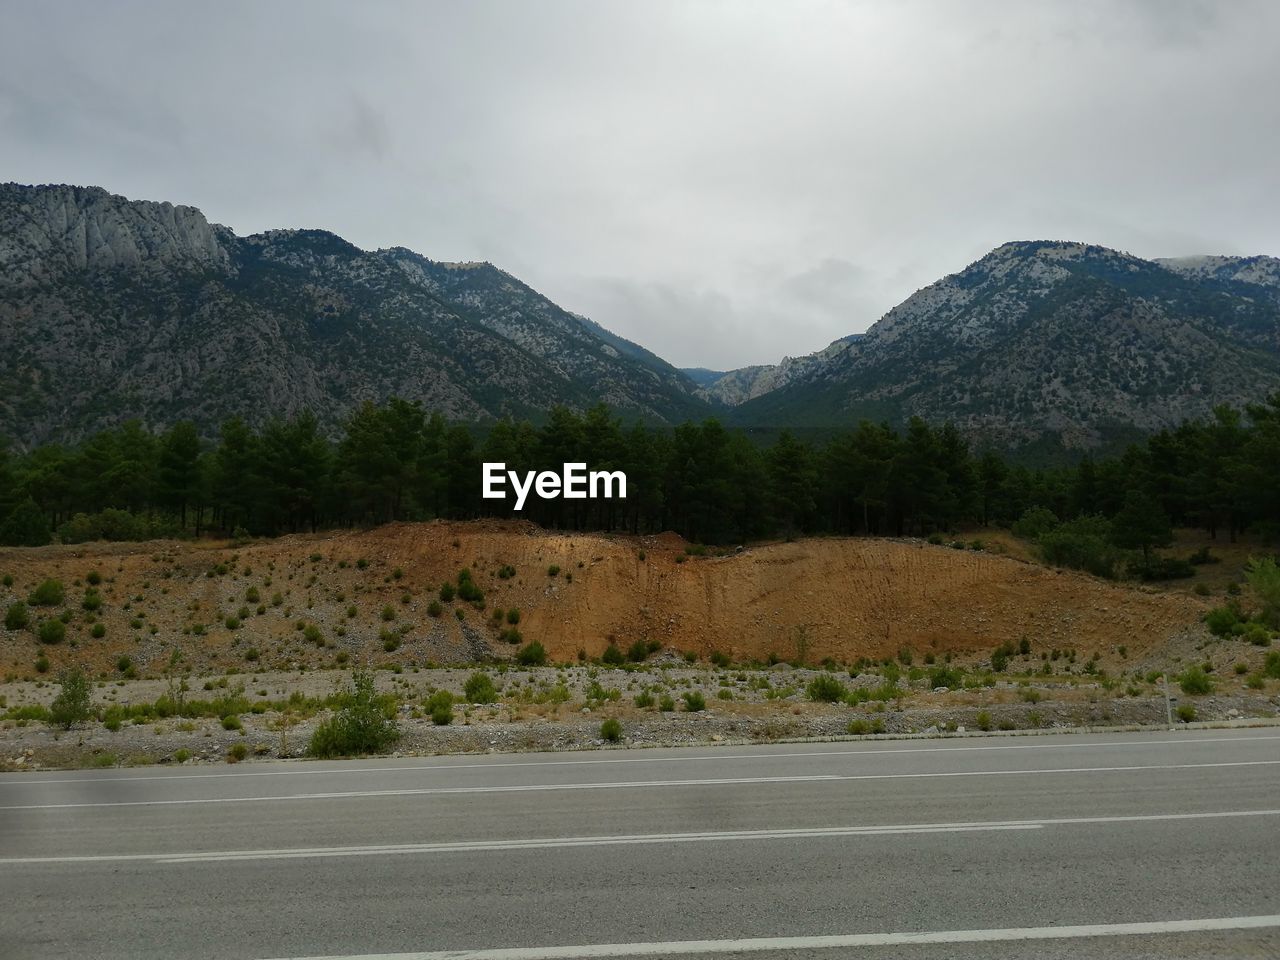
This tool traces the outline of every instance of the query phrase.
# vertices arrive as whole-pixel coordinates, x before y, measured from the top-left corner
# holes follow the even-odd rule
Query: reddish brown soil
[[[522,637],[541,641],[553,660],[600,654],[612,638],[624,649],[639,638],[679,651],[724,652],[736,660],[802,657],[809,662],[892,656],[900,650],[976,653],[1027,637],[1034,649],[1069,648],[1110,661],[1119,645],[1138,658],[1197,626],[1209,601],[1191,594],[1114,584],[993,553],[955,550],[914,541],[816,539],[754,547],[726,557],[684,557],[685,543],[674,535],[638,538],[549,533],[523,523],[394,524],[370,531],[287,537],[242,546],[164,542],[0,550],[0,575],[11,574],[15,583],[0,590],[0,609],[25,596],[45,576],[66,584],[66,602],[57,608],[32,611],[38,618],[73,609],[64,644],[41,648],[30,630],[0,632],[0,664],[6,672],[32,677],[37,654],[46,653],[53,671],[72,660],[109,672],[125,654],[144,672],[158,673],[176,648],[192,669],[331,665],[336,662],[459,662],[489,650],[505,657],[515,648],[499,641],[490,613],[494,606],[519,609]],[[441,583],[468,566],[487,596],[484,612],[454,600],[437,619],[427,609]],[[89,571],[100,571],[104,638],[94,639],[81,604]],[[398,650],[383,651],[383,631],[409,625]],[[319,626],[326,647],[306,642],[298,622]],[[224,621],[247,603],[252,614],[234,631]],[[250,587],[257,589],[266,612],[244,598]],[[517,570],[510,580],[496,576],[504,564]],[[208,576],[221,563],[228,572]]]

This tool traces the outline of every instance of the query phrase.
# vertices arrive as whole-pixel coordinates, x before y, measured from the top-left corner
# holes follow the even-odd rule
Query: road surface
[[[625,956],[949,958],[958,957],[1280,957],[1280,728],[978,738],[301,763],[275,763],[0,775],[0,956],[8,958],[426,958],[471,956],[500,960]]]

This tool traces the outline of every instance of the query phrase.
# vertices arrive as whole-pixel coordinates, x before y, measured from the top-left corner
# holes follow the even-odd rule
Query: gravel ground
[[[378,672],[377,687],[398,697],[401,737],[394,750],[400,755],[537,751],[615,746],[601,738],[601,721],[614,716],[623,724],[621,746],[637,747],[836,738],[852,735],[921,735],[1159,725],[1167,723],[1163,685],[1129,678],[1111,686],[1083,674],[1066,677],[1001,677],[980,688],[930,691],[926,681],[902,681],[903,695],[886,701],[871,700],[855,705],[810,702],[804,689],[821,671],[778,666],[761,670],[692,668],[674,659],[630,669],[594,667],[486,668],[500,692],[497,704],[455,704],[452,724],[438,727],[425,715],[424,702],[433,690],[446,689],[461,699],[464,682],[477,668]],[[0,695],[11,717],[0,722],[0,769],[223,762],[239,743],[246,757],[301,757],[325,710],[284,714],[274,707],[294,693],[309,697],[325,697],[350,679],[344,671],[309,671],[189,678],[189,700],[210,699],[243,689],[243,696],[261,712],[240,711],[241,729],[227,730],[217,717],[126,722],[113,732],[97,720],[64,731],[13,717],[16,707],[49,703],[59,688],[52,683],[18,682],[0,685]],[[1187,697],[1171,684],[1172,708],[1191,704],[1195,722],[1246,722],[1280,717],[1280,682],[1270,680],[1263,690],[1248,690],[1233,677],[1222,676],[1211,696]],[[151,703],[166,693],[168,681],[152,679],[95,683],[94,705]],[[873,673],[853,677],[835,673],[848,690],[879,688],[884,678]],[[637,707],[634,697],[648,690],[656,699],[670,695],[676,707],[670,711]],[[690,712],[681,694],[701,692],[707,709]]]

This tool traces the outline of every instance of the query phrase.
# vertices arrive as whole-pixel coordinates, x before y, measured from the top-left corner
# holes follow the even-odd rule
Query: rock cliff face
[[[442,264],[402,249],[366,252],[323,230],[278,230],[242,239],[190,207],[127,200],[97,187],[0,185],[0,435],[23,447],[50,440],[73,441],[96,429],[136,417],[156,427],[189,417],[208,433],[227,416],[239,415],[255,422],[309,410],[331,426],[361,401],[396,394],[460,420],[535,414],[559,403],[581,408],[603,399],[623,413],[666,422],[703,414],[707,408],[691,380],[650,353],[565,310],[491,264]]]
[[[1097,246],[1060,242],[1020,242],[1003,245],[972,265],[921,290],[885,315],[862,339],[804,371],[801,376],[736,408],[732,416],[741,423],[786,425],[848,423],[860,417],[897,420],[916,414],[931,420],[953,419],[974,437],[1003,446],[1016,446],[1049,438],[1073,448],[1090,448],[1125,434],[1153,431],[1208,412],[1215,404],[1255,402],[1280,387],[1280,262],[1270,258],[1207,257],[1156,263]]]
[[[699,393],[710,401],[728,406],[736,406],[779,389],[804,377],[843,352],[862,338],[863,334],[853,334],[835,341],[822,350],[812,354],[796,357],[785,357],[777,364],[749,366],[724,373],[702,387]]]

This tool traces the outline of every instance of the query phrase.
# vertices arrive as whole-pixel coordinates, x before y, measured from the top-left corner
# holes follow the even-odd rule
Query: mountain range
[[[1092,449],[1117,436],[1152,432],[1226,403],[1241,405],[1280,390],[1280,259],[1213,256],[1152,261],[1095,245],[1057,241],[1008,242],[959,272],[920,289],[863,333],[843,337],[817,353],[732,371],[681,370],[593,321],[564,309],[493,264],[436,262],[402,247],[367,252],[324,230],[274,230],[242,238],[191,207],[126,199],[96,187],[0,185],[0,434],[22,449],[47,441],[74,442],[99,429],[136,417],[155,427],[191,418],[207,433],[233,414],[254,422],[309,410],[330,427],[360,402],[398,394],[460,422],[540,414],[558,403],[581,409],[601,400],[625,416],[662,424],[714,415],[746,427],[836,427],[862,418],[952,420],[980,444],[1010,448],[1045,442],[1076,449]]]

